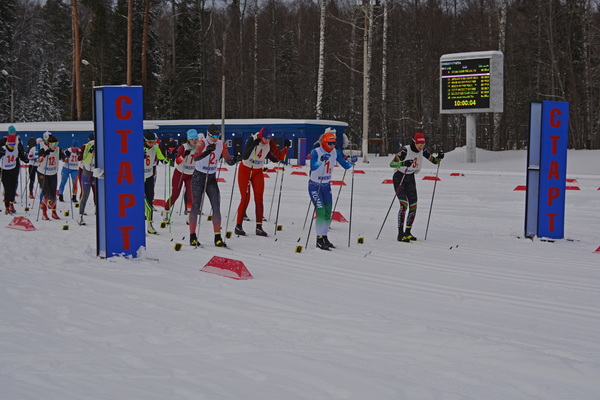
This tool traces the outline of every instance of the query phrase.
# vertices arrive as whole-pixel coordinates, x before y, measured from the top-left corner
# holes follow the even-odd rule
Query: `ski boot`
[[[403,229],[399,229],[397,239],[397,241],[402,241],[403,238],[405,234]]]
[[[245,236],[246,234],[242,227],[242,224],[238,224],[235,226],[234,233],[237,235],[241,236]]]
[[[16,210],[14,206],[14,202],[11,202],[9,208],[11,214],[15,214],[16,212]]]
[[[83,214],[82,216],[81,214],[77,222],[79,224],[77,225],[83,226],[81,225],[86,225],[86,224],[83,218]]]
[[[335,246],[329,241],[327,236],[325,236],[327,235],[323,236],[323,239],[326,245],[328,245],[329,248],[335,248]]]
[[[197,236],[196,233],[191,233],[190,236],[190,245],[195,247],[199,247],[200,246],[200,242],[197,240]]]
[[[260,224],[256,224],[256,235],[266,237],[268,236],[266,232],[264,231],[262,227],[262,223],[258,223]]]
[[[154,229],[152,222],[154,221],[148,221],[148,226],[147,231],[150,235],[151,234],[157,235],[158,233],[155,228]]]
[[[220,233],[216,233],[214,239],[214,243],[216,247],[227,247],[226,243],[223,241]]]
[[[326,242],[323,236],[318,236],[317,239],[316,243],[317,247],[323,250],[325,250],[330,251],[330,247]]]
[[[64,202],[64,199],[63,194],[59,194],[58,199],[60,202]]]
[[[250,221],[250,218],[246,215],[248,214],[244,214],[243,220],[246,221]]]
[[[403,238],[402,239],[403,242],[417,241],[417,238],[411,234],[411,230],[409,227],[404,234]]]
[[[30,190],[29,195],[29,199],[33,199],[35,198],[32,190],[31,192]]]
[[[42,220],[50,220],[50,219],[47,214],[47,203],[46,199],[43,199],[40,204],[40,206],[42,213]]]
[[[60,218],[56,209],[57,201],[56,199],[49,203],[49,205],[51,212],[51,216],[53,219],[60,220]]]
[[[77,201],[78,203],[77,197],[76,193],[75,195],[74,193],[72,196],[72,200],[71,198],[72,202],[76,203]]]

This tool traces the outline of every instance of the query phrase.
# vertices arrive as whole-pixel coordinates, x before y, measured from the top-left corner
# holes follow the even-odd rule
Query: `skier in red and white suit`
[[[185,186],[185,193],[187,194],[186,205],[186,211],[188,208],[187,204],[192,204],[193,201],[191,185],[193,173],[195,169],[195,164],[194,157],[199,137],[199,135],[196,129],[189,129],[187,132],[187,142],[179,146],[175,162],[176,164],[172,179],[172,184],[171,197],[165,202],[165,210],[169,211],[180,195],[181,189]],[[167,215],[167,220],[170,218]]]
[[[263,127],[258,133],[254,134],[247,140],[242,157],[238,173],[238,185],[241,196],[241,201],[238,207],[235,234],[240,235],[245,235],[242,225],[243,219],[250,200],[250,184],[254,193],[254,200],[256,208],[256,234],[260,236],[268,236],[262,227],[264,208],[263,202],[264,184],[263,168],[267,157],[272,161],[277,162],[285,160],[288,152],[288,146],[281,151],[273,141],[274,135],[269,127]]]

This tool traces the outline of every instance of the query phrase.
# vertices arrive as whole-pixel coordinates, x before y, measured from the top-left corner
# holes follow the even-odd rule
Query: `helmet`
[[[321,138],[321,145],[325,151],[330,152],[334,150],[336,143],[337,139],[335,134],[335,130],[331,129],[332,128],[327,128]]]
[[[198,140],[199,138],[198,133],[196,129],[189,129],[187,132],[187,140]]]
[[[156,141],[157,139],[157,137],[155,133],[151,131],[147,131],[144,133],[144,137],[145,141]]]
[[[207,132],[209,136],[217,136],[221,133],[219,133],[219,128],[214,124],[212,124],[208,127]]]
[[[269,139],[273,139],[275,136],[275,134],[274,134],[269,126],[268,126],[261,128],[261,130],[259,132],[259,136],[262,138]]]
[[[51,133],[48,131],[47,131],[43,133],[42,137],[45,142],[47,142],[49,137],[50,137]]]
[[[426,142],[426,140],[424,134],[420,132],[417,132],[413,137],[413,142],[414,140],[415,144],[425,144]]]

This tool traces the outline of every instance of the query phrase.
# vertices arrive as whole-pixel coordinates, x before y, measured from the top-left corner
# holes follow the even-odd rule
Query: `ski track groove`
[[[575,314],[584,318],[596,319],[600,318],[600,310],[591,307],[581,306],[572,306],[556,302],[539,300],[534,298],[504,294],[497,294],[480,291],[413,280],[408,280],[390,276],[379,278],[370,273],[356,270],[350,271],[342,267],[321,264],[313,266],[305,262],[300,269],[295,267],[289,257],[271,254],[256,256],[248,254],[244,257],[255,259],[261,262],[269,260],[277,261],[273,265],[288,265],[297,270],[300,276],[305,276],[307,271],[316,276],[335,276],[335,282],[345,281],[352,282],[357,279],[380,286],[400,288],[404,290],[423,292],[436,295],[455,297],[459,292],[462,297],[471,297],[478,300],[493,301],[499,301],[523,308],[533,308],[547,312],[558,311],[571,315]],[[595,289],[595,287],[573,284],[565,285],[563,281],[550,280],[551,283],[561,287],[577,289]],[[514,274],[503,277],[510,282],[520,282],[521,276]],[[433,269],[442,270],[435,264],[422,260],[420,265]],[[339,249],[335,249],[325,254],[338,254]],[[489,274],[490,279],[496,279],[496,274]],[[462,272],[468,271],[459,267],[455,270]],[[532,281],[537,281],[532,278],[525,278]],[[386,262],[384,267],[390,264]],[[376,261],[371,258],[371,262]]]

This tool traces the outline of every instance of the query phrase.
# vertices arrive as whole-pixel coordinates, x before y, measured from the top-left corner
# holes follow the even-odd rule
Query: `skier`
[[[311,200],[314,205],[317,214],[315,226],[317,237],[316,246],[323,250],[329,250],[336,247],[328,240],[328,230],[331,223],[332,215],[332,202],[331,179],[333,169],[337,163],[345,169],[350,169],[359,157],[355,156],[350,157],[350,162],[345,159],[343,154],[336,147],[336,131],[331,128],[326,128],[324,133],[319,140],[320,146],[312,150],[310,160],[310,167],[311,171],[308,183],[308,190]]]
[[[198,133],[196,129],[189,129],[187,132],[187,142],[178,147],[175,162],[176,166],[173,174],[171,196],[165,203],[165,211],[168,212],[178,198],[183,187],[185,184],[185,192],[187,196],[186,201],[186,211],[187,209],[187,203],[193,203],[191,187],[192,178],[195,168],[195,164],[194,157],[199,137]],[[166,222],[170,219],[169,214],[166,215],[165,220]]]
[[[144,172],[145,194],[145,198],[146,220],[148,224],[147,232],[151,234],[158,234],[158,233],[153,226],[153,216],[154,206],[153,208],[155,182],[156,176],[154,167],[158,160],[165,162],[167,162],[158,145],[156,147],[157,137],[153,131],[146,131],[144,134]]]
[[[242,225],[246,211],[250,201],[250,184],[254,193],[254,199],[256,210],[256,235],[263,236],[268,236],[262,227],[264,208],[263,202],[264,182],[263,167],[267,158],[274,162],[285,161],[289,147],[285,145],[283,151],[279,149],[273,140],[274,136],[270,127],[263,127],[259,132],[252,135],[246,142],[238,172],[238,185],[241,196],[241,200],[238,207],[235,231],[236,235],[245,235]]]
[[[192,190],[193,204],[189,216],[190,245],[195,246],[199,246],[196,231],[198,218],[201,214],[204,194],[208,197],[212,207],[212,219],[214,235],[214,244],[218,247],[227,247],[221,236],[220,191],[217,183],[216,174],[218,162],[222,156],[229,166],[233,166],[238,160],[231,157],[226,147],[220,137],[220,133],[218,127],[213,124],[208,127],[207,138],[198,140],[196,149],[194,154],[195,168],[192,178]]]
[[[61,170],[61,182],[59,188],[59,201],[64,203],[64,199],[63,195],[65,186],[70,176],[72,184],[72,201],[77,202],[77,179],[79,166],[80,152],[79,143],[77,139],[73,139],[71,148],[64,151],[65,158],[63,160],[63,167]]]
[[[95,168],[95,145],[94,134],[89,134],[89,141],[80,149],[81,155],[79,177],[81,184],[81,193],[78,225],[86,225],[86,224],[83,218],[88,198],[91,190],[95,190],[93,172]]]
[[[423,133],[418,132],[413,136],[412,143],[408,146],[403,146],[390,163],[390,167],[396,168],[393,178],[394,190],[400,202],[400,209],[398,215],[398,233],[397,240],[405,242],[415,241],[418,239],[410,232],[416,216],[417,206],[417,191],[416,187],[415,174],[419,172],[424,158],[436,165],[445,157],[442,150],[434,157],[425,147],[426,139]],[[403,228],[406,221],[406,229]]]
[[[28,159],[22,146],[17,146],[17,137],[15,133],[10,133],[7,137],[4,145],[0,149],[0,171],[2,184],[4,187],[4,194],[5,214],[14,214],[16,211],[14,205],[16,195],[19,181],[20,165],[20,160],[28,164]]]
[[[64,158],[64,153],[58,146],[58,139],[50,133],[47,137],[47,142],[43,143],[39,152],[38,180],[42,191],[42,199],[40,205],[42,212],[42,220],[49,220],[47,210],[51,210],[51,215],[53,219],[60,219],[56,211],[57,198],[56,200],[57,182],[58,164],[59,160]]]
[[[39,163],[39,152],[40,146],[43,141],[42,138],[35,139],[31,136],[30,140],[33,139],[33,142],[29,144],[27,151],[29,162],[28,172],[29,176],[29,198],[32,199],[34,198],[33,190],[37,174],[37,171]]]

